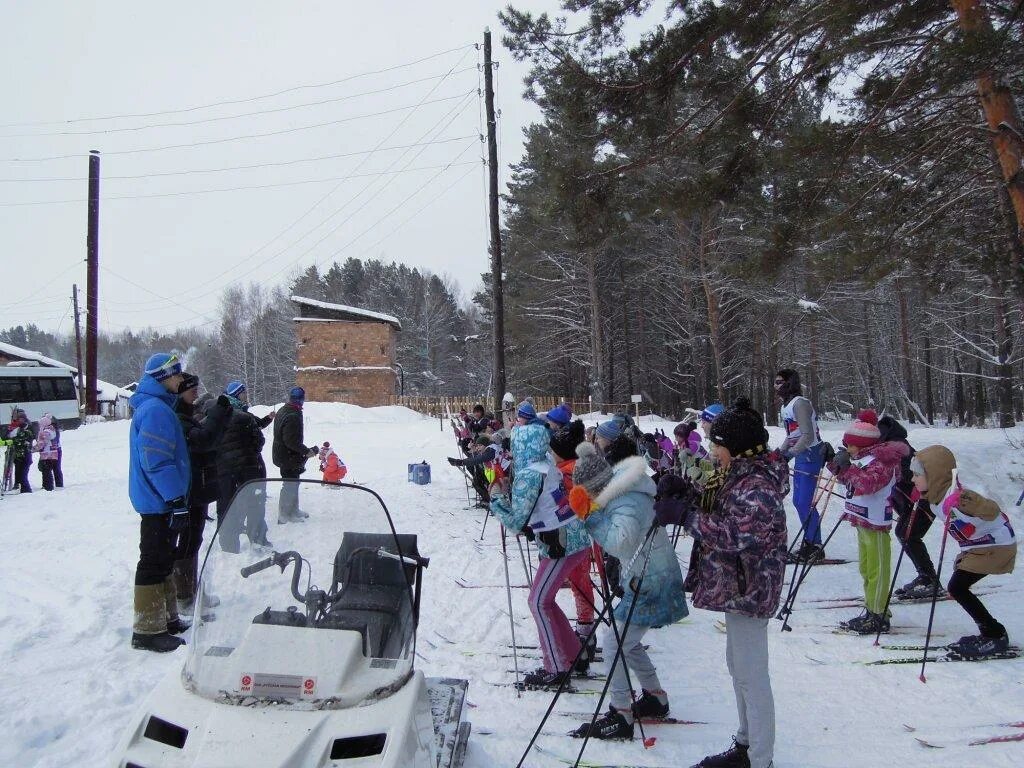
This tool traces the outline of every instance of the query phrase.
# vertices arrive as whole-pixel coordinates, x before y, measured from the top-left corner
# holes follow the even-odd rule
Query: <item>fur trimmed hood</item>
[[[602,508],[607,506],[613,500],[630,492],[638,492],[646,494],[652,497],[656,497],[656,487],[653,481],[646,473],[646,463],[641,457],[633,456],[624,459],[613,466],[612,478],[594,500],[595,505]]]

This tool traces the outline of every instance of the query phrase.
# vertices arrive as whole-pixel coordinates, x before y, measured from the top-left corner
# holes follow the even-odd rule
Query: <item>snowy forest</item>
[[[566,19],[509,9],[502,16],[505,48],[532,67],[524,95],[539,107],[542,119],[529,127],[502,206],[508,380],[512,391],[621,404],[638,392],[653,411],[676,417],[687,407],[746,394],[773,420],[771,381],[777,368],[796,367],[821,414],[849,414],[868,404],[916,422],[1011,426],[1024,412],[1023,178],[1005,182],[1005,157],[1024,152],[1017,101],[1024,92],[1024,25],[1018,0],[949,3],[920,0],[739,0],[655,3],[651,0],[565,0]],[[293,293],[393,314],[403,322],[398,359],[405,372],[405,394],[483,396],[490,391],[490,292],[486,253],[481,252],[479,274],[439,276],[400,264],[350,259],[323,272],[311,268],[281,286],[239,285],[225,289],[217,329],[140,330],[102,337],[100,377],[122,384],[133,380],[150,350],[171,346],[189,353],[190,363],[208,382],[244,376],[255,400],[274,401],[294,379]],[[73,341],[26,325],[0,332],[0,339],[73,361]]]

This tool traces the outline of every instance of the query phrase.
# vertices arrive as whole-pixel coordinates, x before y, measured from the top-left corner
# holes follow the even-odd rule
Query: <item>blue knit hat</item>
[[[535,408],[533,404],[524,400],[517,407],[517,417],[530,421],[537,419],[537,416]]]
[[[572,410],[565,404],[560,404],[543,415],[544,419],[559,427],[567,425],[572,419]]]
[[[147,361],[144,368],[144,373],[158,381],[162,381],[172,376],[182,373],[182,366],[181,362],[177,356],[173,354],[163,353],[154,353]]]
[[[725,410],[723,405],[716,402],[708,405],[701,411],[700,416],[701,420],[705,422],[713,422],[717,416]]]
[[[301,387],[295,386],[289,392],[289,401],[301,403],[304,402],[306,395],[305,390]]]
[[[232,380],[225,386],[225,394],[237,398],[246,391],[246,386],[241,380]]]
[[[609,441],[613,441],[619,437],[623,432],[625,428],[625,421],[622,417],[617,415],[611,419],[598,425],[596,429],[596,435]]]

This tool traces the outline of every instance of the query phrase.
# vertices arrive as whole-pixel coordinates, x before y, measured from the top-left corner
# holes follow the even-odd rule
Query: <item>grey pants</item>
[[[737,742],[749,745],[748,755],[751,768],[769,768],[772,762],[775,738],[775,713],[769,673],[767,629],[768,620],[726,613],[727,641],[727,666],[732,677],[738,712],[739,724],[735,737]]]
[[[611,675],[609,704],[617,710],[627,713],[631,713],[632,694],[623,665],[623,660],[628,666],[633,684],[650,691],[661,690],[661,684],[657,676],[656,669],[643,647],[642,640],[649,627],[640,625],[630,625],[623,638],[623,647],[622,658]],[[605,630],[603,641],[603,656],[610,665],[616,652],[615,636],[610,627]],[[621,621],[619,627],[621,633],[622,625]]]

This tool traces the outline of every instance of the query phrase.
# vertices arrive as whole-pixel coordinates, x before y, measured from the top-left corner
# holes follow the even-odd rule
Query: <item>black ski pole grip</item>
[[[273,566],[275,564],[275,560],[274,556],[271,556],[248,566],[241,568],[240,573],[243,578],[247,578],[254,573],[261,571]]]

